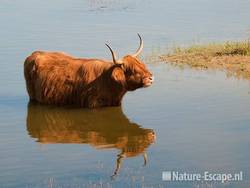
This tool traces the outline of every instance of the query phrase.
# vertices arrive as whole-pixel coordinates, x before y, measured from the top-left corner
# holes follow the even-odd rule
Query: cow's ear
[[[125,75],[123,69],[120,67],[115,67],[112,72],[112,75],[111,76],[113,80],[122,84],[124,84],[126,81]]]

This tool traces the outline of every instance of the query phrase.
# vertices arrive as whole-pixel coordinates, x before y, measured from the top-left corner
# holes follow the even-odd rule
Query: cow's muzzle
[[[147,87],[151,86],[154,81],[154,77],[152,76],[148,77],[147,77],[143,79],[143,87]]]

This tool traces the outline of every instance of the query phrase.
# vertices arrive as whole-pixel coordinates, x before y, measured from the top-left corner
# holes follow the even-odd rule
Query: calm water
[[[250,86],[248,81],[226,76],[222,71],[200,71],[147,61],[148,66],[155,76],[156,80],[152,87],[129,93],[124,98],[122,107],[91,110],[51,107],[34,104],[29,104],[23,77],[23,60],[34,50],[55,50],[68,52],[76,56],[110,58],[109,52],[103,44],[108,41],[120,56],[134,52],[138,45],[137,32],[141,33],[145,42],[144,57],[164,51],[168,46],[178,44],[185,45],[195,42],[199,43],[241,39],[246,37],[250,28],[250,2],[246,0],[237,1],[229,0],[160,0],[156,1],[150,0],[77,0],[73,1],[63,0],[45,1],[29,0],[0,0],[0,66],[0,187],[143,187],[250,187],[250,181],[250,135]],[[227,173],[243,171],[243,181],[232,183],[188,182],[163,182],[161,178],[162,171],[201,172],[205,171]],[[117,171],[118,175],[112,177]]]

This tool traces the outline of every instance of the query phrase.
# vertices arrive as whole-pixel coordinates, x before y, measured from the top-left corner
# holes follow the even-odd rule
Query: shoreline
[[[172,49],[172,51],[166,54],[160,56],[161,60],[166,63],[171,63],[177,65],[187,65],[194,68],[203,69],[216,69],[225,70],[229,73],[235,76],[250,79],[250,39],[245,41],[233,42],[227,42],[220,44],[193,45],[186,48],[180,48],[180,47]]]

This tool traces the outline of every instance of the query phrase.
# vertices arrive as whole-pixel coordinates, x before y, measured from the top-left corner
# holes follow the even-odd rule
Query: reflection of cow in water
[[[29,104],[28,108],[27,123],[27,129],[32,138],[37,138],[37,142],[46,143],[86,143],[98,149],[112,148],[116,148],[120,150],[117,159],[117,166],[114,175],[116,175],[121,165],[122,158],[137,156],[143,153],[145,165],[147,161],[146,150],[155,140],[155,135],[152,129],[145,129],[136,124],[129,121],[123,113],[120,107],[115,107],[95,110],[77,109],[72,109],[60,108],[35,104]]]

